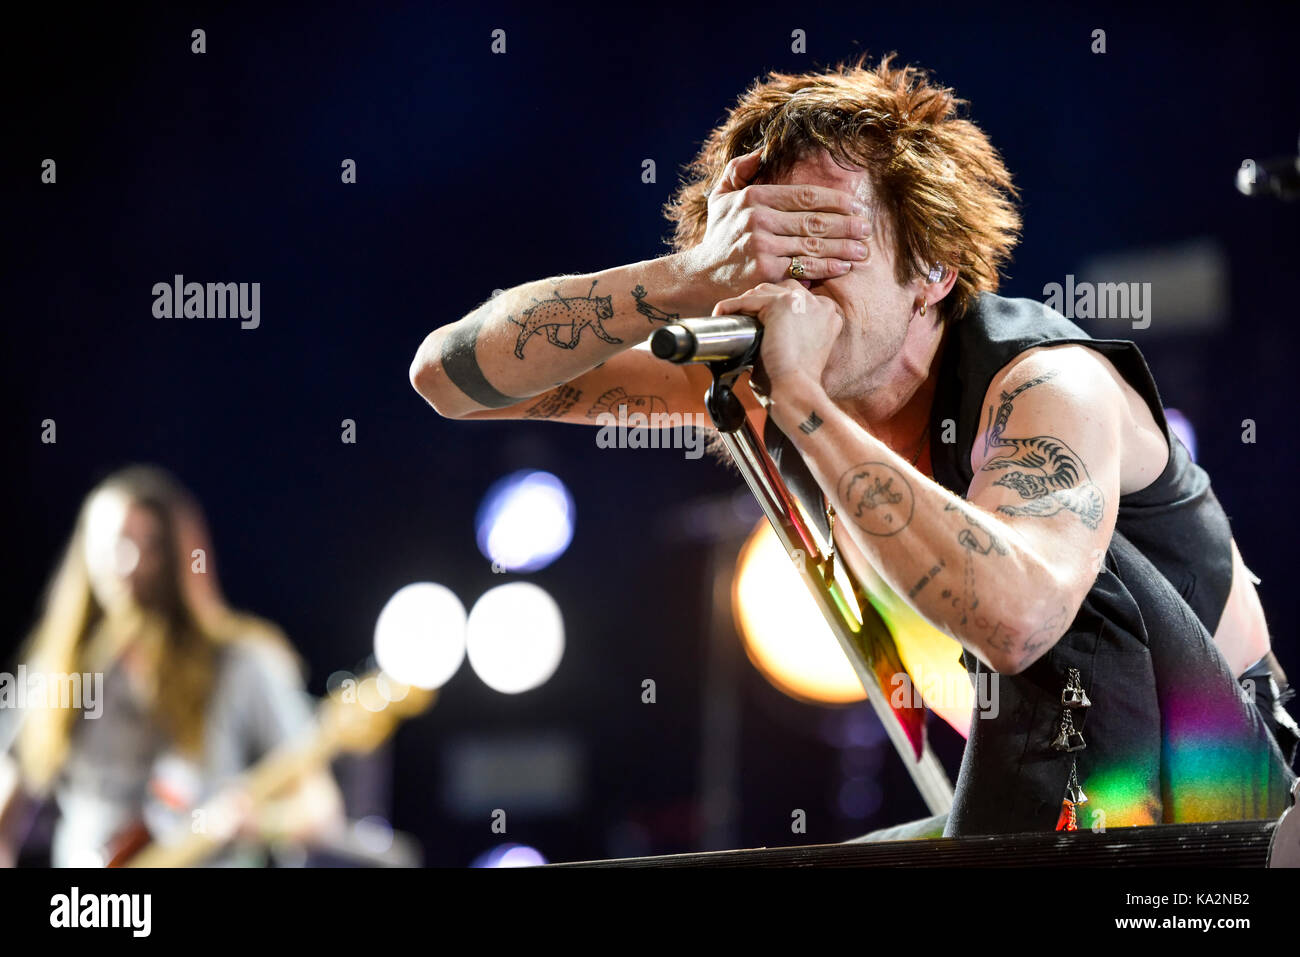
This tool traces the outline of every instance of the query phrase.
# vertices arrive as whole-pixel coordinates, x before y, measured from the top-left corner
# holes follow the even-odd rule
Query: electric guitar
[[[405,685],[380,672],[373,672],[353,682],[347,682],[319,703],[312,736],[276,749],[235,779],[231,786],[245,794],[255,812],[311,774],[323,768],[339,753],[369,753],[383,743],[402,721],[428,709],[437,693]],[[233,836],[218,828],[199,827],[197,822],[220,819],[222,796],[227,793],[226,789],[191,815],[196,825],[186,832],[158,840],[140,820],[116,836],[104,850],[107,867],[172,868],[198,866],[221,850]]]

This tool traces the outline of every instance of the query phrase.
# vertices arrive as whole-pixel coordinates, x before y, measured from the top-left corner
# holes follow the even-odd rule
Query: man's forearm
[[[413,385],[443,414],[453,416],[483,408],[503,408],[569,381],[623,351],[644,341],[657,327],[689,314],[707,315],[713,304],[710,291],[688,274],[679,256],[666,257],[582,275],[564,276],[527,283],[500,293],[460,320],[433,331],[421,346],[410,371]]]
[[[926,619],[973,650],[997,670],[1014,674],[1044,652],[1068,628],[1070,613],[1046,565],[1032,553],[1013,528],[929,479],[832,403],[818,384],[805,380],[774,385],[769,413],[803,456],[857,546],[894,591]]]

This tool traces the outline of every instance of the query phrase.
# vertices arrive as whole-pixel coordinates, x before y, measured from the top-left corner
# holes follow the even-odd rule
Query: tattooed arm
[[[638,347],[622,352],[593,369],[538,395],[511,406],[470,412],[459,417],[465,419],[524,419],[600,426],[604,421],[602,414],[620,416],[620,407],[626,407],[626,415],[659,413],[671,421],[674,414],[706,415],[703,399],[712,378],[705,368],[692,365],[677,365],[657,359],[646,349]],[[763,409],[748,389],[738,391],[760,423]]]
[[[1063,635],[1095,579],[1114,526],[1120,489],[1121,454],[1132,427],[1127,400],[1100,362],[1085,351],[1038,350],[1008,366],[990,387],[986,423],[972,450],[973,482],[964,501],[915,469],[828,399],[818,383],[800,377],[774,384],[770,413],[796,446],[832,502],[854,544],[893,589],[931,623],[955,637],[998,672],[1016,673],[1031,665]]]
[[[566,383],[645,340],[658,327],[700,307],[689,292],[690,284],[677,258],[666,258],[581,276],[562,277],[529,283],[501,292],[462,319],[432,332],[420,347],[411,368],[411,383],[440,413],[450,417],[463,417],[485,410],[513,409],[513,417],[521,417],[535,404],[525,401]]]
[[[718,300],[767,280],[779,280],[799,255],[808,281],[848,273],[851,261],[867,259],[871,225],[867,208],[853,193],[814,185],[752,184],[759,172],[760,150],[731,160],[709,195],[706,232],[698,245],[662,258],[578,276],[568,276],[528,283],[505,291],[458,321],[434,331],[424,340],[410,368],[410,382],[438,412],[447,417],[520,417],[563,408],[568,400],[560,386],[567,383],[584,393],[582,401],[595,400],[611,389],[625,388],[629,395],[658,396],[671,403],[667,411],[696,411],[703,406],[690,373],[666,373],[648,356],[630,358],[621,363],[621,379],[607,375],[600,381],[579,385],[571,381],[646,340],[656,327],[686,315],[706,316]],[[676,406],[668,393],[690,387],[690,407]]]

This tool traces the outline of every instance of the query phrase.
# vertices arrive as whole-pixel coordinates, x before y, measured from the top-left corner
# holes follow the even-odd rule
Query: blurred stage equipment
[[[552,865],[586,867],[1032,867],[1048,868],[1186,866],[1208,868],[1300,867],[1300,828],[1283,833],[1296,820],[1294,807],[1278,821],[1243,821],[1145,826],[1094,832],[1088,830],[1039,832],[972,837],[837,844],[721,851]]]
[[[274,866],[279,868],[326,867],[418,868],[423,864],[422,849],[417,839],[410,835],[387,828],[387,838],[383,846],[377,846],[366,832],[367,820],[355,821],[340,834],[314,840],[310,848],[282,843],[272,845],[269,849]]]
[[[1300,197],[1300,155],[1258,161],[1251,159],[1244,160],[1237,173],[1236,180],[1237,189],[1246,196],[1269,196],[1289,201]]]
[[[795,568],[801,573],[816,603],[854,669],[874,709],[932,814],[948,812],[954,791],[946,773],[925,738],[925,705],[917,705],[914,694],[891,695],[899,676],[910,682],[892,633],[863,586],[843,562],[833,562],[833,541],[821,545],[748,417],[734,387],[741,376],[752,371],[761,346],[761,326],[749,316],[724,316],[685,320],[656,330],[651,339],[651,350],[659,358],[678,363],[695,362],[706,364],[713,378],[705,399],[706,409],[739,470],[763,510]]]

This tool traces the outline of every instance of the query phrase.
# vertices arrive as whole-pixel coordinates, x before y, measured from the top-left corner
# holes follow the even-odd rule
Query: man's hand
[[[616,373],[615,362],[645,340],[658,324],[700,314],[719,299],[743,293],[762,283],[786,280],[792,257],[799,256],[807,282],[843,274],[868,257],[869,210],[850,192],[813,185],[748,185],[758,173],[759,152],[733,159],[709,199],[707,229],[702,243],[682,252],[589,274],[559,276],[506,289],[458,320],[432,331],[420,346],[409,368],[410,383],[440,414],[452,418],[546,418],[595,423],[595,409],[616,399],[619,390],[671,412],[692,413],[703,411],[697,374],[687,371],[668,373],[648,355],[626,358]],[[579,384],[577,380],[606,364],[605,372]]]
[[[755,316],[764,326],[760,357],[764,371],[773,392],[793,379],[819,385],[832,348],[841,330],[844,319],[837,305],[830,299],[812,294],[796,280],[788,279],[777,284],[764,283],[739,296],[717,302],[712,315],[743,314]]]
[[[811,185],[747,185],[758,172],[760,150],[733,159],[709,197],[706,235],[699,245],[680,254],[687,272],[708,284],[718,296],[736,295],[759,284],[787,279],[792,257],[800,257],[806,279],[812,280],[844,275],[854,262],[869,258],[867,243],[871,228],[867,207],[849,192]]]

